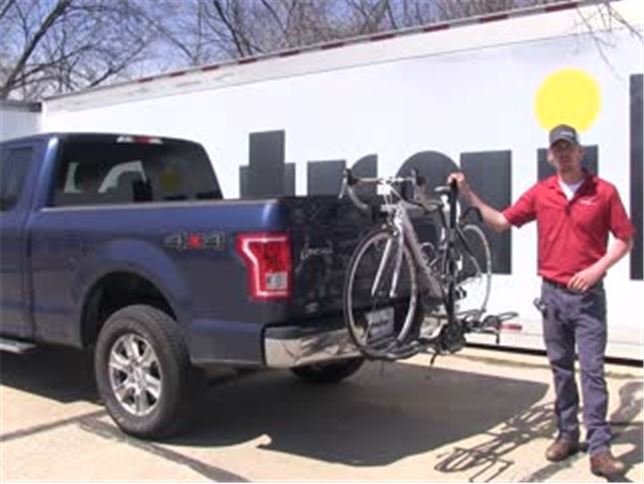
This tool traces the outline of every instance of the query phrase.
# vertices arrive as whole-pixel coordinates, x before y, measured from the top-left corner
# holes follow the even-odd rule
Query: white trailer
[[[5,100],[0,102],[0,141],[11,139],[36,133],[40,131],[41,113],[41,103],[29,102],[9,101]]]
[[[110,131],[183,137],[202,142],[213,160],[225,196],[324,193],[338,193],[341,167],[358,165],[362,173],[394,174],[414,166],[435,184],[442,184],[448,171],[460,166],[468,173],[475,190],[501,209],[549,172],[545,157],[548,129],[561,121],[576,125],[586,146],[588,167],[616,185],[638,231],[634,252],[610,271],[606,279],[608,298],[609,356],[642,359],[644,308],[642,122],[642,40],[644,10],[641,0],[624,0],[611,3],[617,16],[600,15],[596,5],[569,3],[424,27],[415,30],[375,36],[194,69],[47,100],[44,104],[43,128],[48,131]],[[494,236],[495,270],[489,311],[518,310],[522,331],[501,336],[501,345],[543,349],[540,315],[531,303],[540,292],[535,224],[502,236]],[[485,336],[477,336],[476,341],[491,341]]]

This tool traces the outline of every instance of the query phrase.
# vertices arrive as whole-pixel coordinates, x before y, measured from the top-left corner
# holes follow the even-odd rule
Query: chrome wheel
[[[109,376],[112,392],[121,406],[130,413],[137,416],[147,415],[155,409],[160,399],[163,389],[161,369],[157,355],[149,342],[139,335],[132,333],[127,333],[118,338],[112,347],[110,353],[108,366],[109,370]]]

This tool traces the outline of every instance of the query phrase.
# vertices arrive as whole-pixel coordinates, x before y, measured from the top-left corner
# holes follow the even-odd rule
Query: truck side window
[[[28,147],[3,150],[0,154],[0,211],[4,211],[11,210],[19,200],[22,192],[27,173],[31,163],[33,152],[32,148]]]

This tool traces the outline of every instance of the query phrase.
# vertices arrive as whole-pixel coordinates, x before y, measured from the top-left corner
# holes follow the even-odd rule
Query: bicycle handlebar
[[[354,176],[350,169],[345,169],[343,173],[342,187],[339,196],[340,200],[347,193],[354,205],[359,209],[363,211],[368,211],[370,206],[361,200],[355,192],[353,187],[357,185],[365,185],[369,184],[382,185],[392,185],[410,182],[417,186],[425,183],[425,179],[416,175],[415,170],[412,177],[387,177],[379,178],[367,177],[361,178]]]
[[[417,205],[421,206],[428,210],[441,206],[441,201],[428,200],[424,190],[418,190],[426,185],[427,181],[425,177],[419,175],[415,169],[413,169],[410,177],[368,177],[360,178],[355,176],[350,169],[345,169],[343,173],[342,187],[338,198],[341,199],[347,194],[354,205],[360,210],[365,212],[369,210],[369,205],[361,200],[355,192],[353,187],[359,185],[391,185],[407,183],[412,183],[415,190],[414,196],[421,199],[420,203],[412,202]],[[457,186],[454,181],[450,186],[442,186],[435,189],[435,193],[449,195],[454,199],[456,195]]]
[[[341,190],[338,198],[343,199],[346,192],[354,205],[360,210],[365,212],[369,212],[369,206],[365,203],[360,200],[358,196],[354,193],[353,186],[370,179],[360,179],[356,177],[352,174],[351,170],[345,169],[343,173],[343,178]]]

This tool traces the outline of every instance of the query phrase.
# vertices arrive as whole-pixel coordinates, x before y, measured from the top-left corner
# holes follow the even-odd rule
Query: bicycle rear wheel
[[[381,229],[365,237],[356,249],[350,262],[344,288],[344,309],[345,323],[353,341],[364,355],[371,358],[395,359],[397,354],[409,355],[409,349],[414,340],[418,327],[418,319],[423,316],[417,309],[418,303],[415,265],[408,247],[400,247],[400,242],[390,229]]]
[[[492,266],[490,246],[483,230],[478,225],[468,224],[461,227],[456,238],[455,250],[456,258],[456,294],[457,302],[456,313],[457,317],[468,317],[478,321],[485,312],[489,297],[491,286]]]

